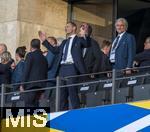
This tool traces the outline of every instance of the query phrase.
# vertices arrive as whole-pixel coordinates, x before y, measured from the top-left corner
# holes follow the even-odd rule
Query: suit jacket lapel
[[[62,43],[61,46],[63,52],[64,48],[64,47],[66,43],[67,39],[65,39]]]
[[[60,53],[59,53],[61,57],[62,57],[65,44],[67,40],[66,38],[65,41],[64,39],[60,46]]]
[[[61,56],[62,57],[65,44],[67,40],[67,39],[63,41],[61,45],[61,54],[60,52]],[[71,53],[73,48],[74,47],[76,42],[78,38],[76,35],[73,40],[72,46],[71,49]]]
[[[126,37],[126,34],[128,33],[125,32],[120,40],[118,45],[117,48],[122,44]]]
[[[78,38],[78,36],[75,36],[72,43],[71,52],[72,50],[75,45]]]

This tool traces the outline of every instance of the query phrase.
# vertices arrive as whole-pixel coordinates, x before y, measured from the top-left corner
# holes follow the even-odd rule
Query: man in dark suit
[[[136,44],[135,39],[133,35],[126,32],[128,27],[128,25],[127,21],[123,18],[118,18],[120,19],[117,19],[115,26],[116,26],[116,30],[118,34],[114,41],[113,42],[112,47],[110,53],[110,60],[114,69],[119,69],[117,70],[126,69],[132,68],[133,62],[134,57],[136,52]],[[130,74],[131,72],[131,70],[126,70],[126,74]]]
[[[84,48],[83,51],[83,55],[84,61],[88,74],[90,74],[91,72],[90,78],[91,80],[95,79],[94,80],[98,77],[99,77],[98,73],[97,75],[93,75],[92,73],[96,73],[101,72],[101,67],[102,53],[99,46],[98,42],[91,37],[92,32],[92,28],[91,25],[90,25],[86,23],[82,23],[80,27],[80,30],[79,35],[82,37],[86,36],[85,35],[89,37],[90,39],[89,47],[88,48]],[[85,93],[81,93],[80,99],[81,101],[81,103],[84,107],[87,103],[86,101],[87,99],[87,95],[89,95]],[[94,91],[95,91],[98,85],[97,84],[93,84],[92,89]]]
[[[139,67],[148,67],[146,68],[141,69],[139,70],[143,72],[150,71],[150,67],[149,69],[150,63],[150,37],[147,37],[145,42],[144,45],[144,51],[140,53],[135,56],[134,60]]]
[[[60,77],[65,77],[72,76],[76,75],[83,74],[87,73],[83,58],[82,51],[84,47],[88,47],[88,41],[90,41],[88,37],[83,38],[79,38],[76,34],[77,27],[75,23],[71,22],[70,22],[66,24],[65,31],[68,37],[69,38],[65,39],[59,47],[54,47],[50,45],[49,44],[44,33],[40,33],[40,38],[43,43],[43,45],[53,52],[54,54],[58,54],[58,64],[56,64],[56,68],[59,65],[58,73]],[[80,103],[77,90],[77,87],[71,86],[73,87],[69,87],[61,88],[60,101],[61,101],[60,106],[60,110],[67,110],[69,106],[68,106],[69,104],[68,97],[70,97],[71,104],[73,109],[79,108],[80,107]],[[77,82],[77,78],[70,78],[62,84],[74,84]]]
[[[89,24],[85,23],[83,23],[80,27],[80,31],[79,33],[81,37],[86,35],[89,36],[90,40],[91,38],[90,42],[92,43],[90,43],[88,48],[84,48],[83,50],[83,54],[84,60],[88,73],[94,73],[101,72],[101,67],[100,69],[101,65],[102,53],[99,46],[98,42],[91,37],[92,32],[92,28]],[[87,32],[83,32],[83,28],[85,31]]]
[[[34,81],[43,80],[47,79],[47,76],[48,66],[46,58],[44,57],[41,50],[40,49],[40,40],[38,39],[33,39],[31,42],[31,52],[27,54],[26,59],[25,57],[24,72],[22,82],[27,82]],[[39,91],[35,92],[32,92],[24,93],[24,98],[26,106],[38,106],[37,93],[38,95]],[[46,86],[46,82],[41,82],[37,83],[37,82],[35,83],[31,83],[24,85],[23,84],[20,88],[20,91],[29,90],[39,88],[44,88]]]

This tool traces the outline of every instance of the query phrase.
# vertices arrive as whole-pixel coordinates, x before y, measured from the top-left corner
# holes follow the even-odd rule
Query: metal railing
[[[136,72],[142,69],[150,69],[150,67],[144,67],[140,68],[135,68],[119,70],[115,70],[115,69],[112,71],[103,72],[87,74],[72,76],[70,76],[62,78],[58,76],[58,77],[53,79],[41,80],[28,82],[12,84],[2,84],[1,87],[1,94],[0,92],[1,100],[1,104],[0,106],[3,107],[5,106],[5,96],[7,95],[11,95],[17,93],[15,92],[22,93],[35,92],[39,91],[50,90],[55,89],[56,91],[56,95],[55,111],[57,112],[61,109],[59,108],[60,104],[60,96],[61,92],[60,89],[66,87],[70,88],[68,87],[79,86],[76,88],[78,88],[83,85],[87,85],[99,83],[103,83],[108,82],[108,81],[112,83],[111,92],[111,104],[114,104],[115,102],[115,98],[116,84],[117,81],[122,80],[128,79],[132,77],[136,78],[141,77],[148,77],[150,76],[150,72],[146,72],[136,75],[138,74],[132,74],[129,76],[127,76],[123,73],[127,70],[131,70],[135,72],[136,70]],[[48,87],[35,89],[26,90],[22,92],[18,91],[8,92],[5,91],[8,89],[12,89],[14,86],[25,85],[33,83],[41,83],[45,82],[46,83],[50,81],[56,81],[56,86],[52,87]],[[92,75],[92,76],[103,75],[101,74],[105,75],[104,78],[98,77],[97,78],[99,79],[91,79],[87,81],[88,80],[83,80],[82,82],[74,83],[76,84],[65,85],[61,85],[61,81],[64,80],[64,81],[70,79],[70,78],[74,78],[89,77]],[[108,77],[106,76],[108,73],[111,74],[111,78],[110,76]],[[118,73],[121,73],[123,74],[119,74],[119,76],[118,77]],[[148,74],[145,74],[146,73]]]

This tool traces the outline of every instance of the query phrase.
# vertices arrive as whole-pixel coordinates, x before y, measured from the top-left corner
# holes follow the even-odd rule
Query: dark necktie
[[[120,36],[117,36],[116,40],[113,45],[112,49],[113,51],[116,47],[118,43]]]
[[[72,37],[69,37],[66,42],[65,45],[65,47],[62,59],[64,61],[66,61],[68,52],[69,45],[70,39]]]

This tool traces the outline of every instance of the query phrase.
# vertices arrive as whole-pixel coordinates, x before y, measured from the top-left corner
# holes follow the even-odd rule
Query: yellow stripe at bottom
[[[48,132],[64,132],[62,131],[50,128],[50,131]]]
[[[143,108],[148,109],[150,109],[150,100],[144,101],[146,100],[137,102],[132,103],[128,103],[131,105]]]

